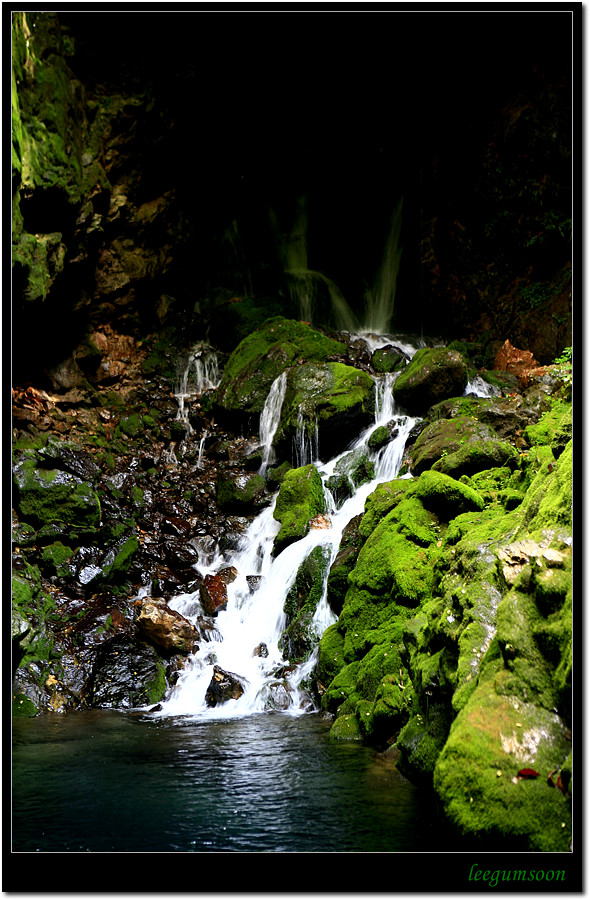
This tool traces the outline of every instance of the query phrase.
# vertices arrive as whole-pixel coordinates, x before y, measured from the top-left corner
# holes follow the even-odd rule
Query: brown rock
[[[163,599],[156,598],[146,598],[142,603],[137,623],[138,629],[142,637],[154,646],[168,654],[189,654],[195,650],[197,632],[193,625],[178,612],[169,608]]]
[[[200,597],[204,612],[209,616],[216,616],[219,610],[225,608],[227,601],[227,584],[219,573],[206,575],[203,583],[200,587]]]

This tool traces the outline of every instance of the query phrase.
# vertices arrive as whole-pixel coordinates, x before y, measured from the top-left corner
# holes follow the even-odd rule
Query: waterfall
[[[310,429],[304,418],[303,413],[299,407],[296,424],[296,431],[293,440],[293,456],[296,467],[301,467],[317,460],[319,456],[319,433],[317,419],[314,419],[313,427]]]
[[[260,470],[260,474],[265,474],[273,452],[272,444],[280,419],[287,383],[287,375],[286,370],[274,380],[260,416],[259,433],[260,445],[264,448],[262,464]]]
[[[220,381],[220,373],[217,352],[210,346],[204,342],[199,342],[191,350],[182,366],[178,368],[176,386],[174,395],[178,405],[176,420],[183,424],[186,436],[192,435],[194,431],[190,422],[186,405],[186,401],[193,399],[205,391],[218,386]],[[178,462],[173,446],[165,452],[170,465],[176,466]],[[199,450],[198,466],[201,467],[204,442],[206,432],[202,435]],[[181,445],[181,452],[185,444],[182,440]]]
[[[366,306],[363,330],[380,334],[385,334],[389,332],[394,309],[395,296],[402,251],[401,244],[401,222],[402,200],[400,200],[395,209],[392,217],[383,257],[374,287],[367,292],[365,300]]]
[[[275,233],[278,251],[291,295],[297,305],[300,319],[311,324],[317,319],[318,309],[318,294],[323,285],[327,289],[330,300],[330,310],[336,330],[355,332],[359,327],[358,321],[340,290],[333,280],[321,272],[309,268],[307,245],[307,204],[305,196],[297,199],[295,218],[288,238],[281,234],[274,213],[271,213],[271,224]]]
[[[187,716],[208,719],[238,717],[277,708],[273,693],[279,686],[284,703],[279,707],[284,714],[299,715],[312,710],[311,699],[300,686],[315,667],[317,648],[306,661],[295,667],[288,666],[278,645],[286,623],[284,603],[301,565],[316,546],[325,547],[331,565],[337,555],[344,529],[351,519],[363,512],[366,500],[379,483],[395,478],[400,467],[407,438],[416,421],[396,408],[391,391],[394,377],[385,376],[375,380],[376,412],[374,424],[365,430],[344,453],[324,464],[318,459],[310,437],[301,438],[303,445],[299,452],[314,460],[325,483],[342,457],[360,448],[374,461],[375,479],[357,488],[338,510],[332,503],[325,528],[312,530],[303,538],[288,546],[274,558],[272,554],[273,541],[281,526],[273,517],[277,495],[251,524],[233,551],[219,552],[208,563],[195,566],[201,576],[217,573],[229,566],[235,567],[238,576],[227,587],[227,606],[217,613],[209,640],[201,640],[199,649],[186,663],[175,685],[154,716]],[[206,694],[216,665],[239,678],[244,688],[241,696],[212,707],[206,704]],[[198,592],[177,595],[169,605],[195,624],[203,613]],[[323,593],[312,623],[318,642],[324,630],[337,619],[327,603],[327,573]],[[370,436],[380,425],[391,425],[393,420],[397,428],[396,436],[376,454],[367,447]],[[281,387],[280,383],[272,386],[275,395],[269,403],[275,410]],[[264,425],[267,439],[273,424],[270,411]],[[257,649],[264,646],[264,653],[258,656]]]

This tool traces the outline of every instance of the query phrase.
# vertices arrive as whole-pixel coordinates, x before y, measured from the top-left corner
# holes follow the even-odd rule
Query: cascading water
[[[186,436],[192,435],[194,431],[190,422],[186,405],[186,401],[195,398],[207,390],[218,387],[220,380],[219,364],[217,352],[209,345],[204,342],[199,342],[193,347],[184,363],[178,369],[176,387],[174,395],[178,405],[176,420],[184,426]],[[174,465],[177,461],[174,444],[167,452],[169,462]],[[206,433],[201,436],[198,464],[200,468],[204,442]]]
[[[259,434],[261,447],[263,447],[263,459],[259,474],[264,474],[272,457],[273,451],[272,444],[280,419],[287,383],[287,375],[286,371],[275,379],[271,387],[260,417]]]
[[[397,477],[408,435],[417,420],[396,409],[391,391],[395,375],[376,379],[376,420],[346,451],[327,463],[314,460],[325,483],[346,455],[361,449],[373,460],[375,471],[374,480],[359,487],[338,509],[325,488],[329,506],[325,528],[312,530],[302,539],[288,546],[274,558],[272,554],[273,541],[281,526],[273,517],[276,499],[253,521],[234,552],[217,554],[210,564],[196,566],[203,577],[233,566],[238,574],[234,581],[227,585],[228,603],[215,617],[215,629],[186,664],[176,684],[155,715],[164,716],[187,716],[209,719],[239,717],[277,707],[287,714],[298,715],[314,709],[311,698],[300,686],[315,665],[315,652],[301,665],[289,668],[279,646],[286,623],[284,602],[300,567],[315,547],[322,546],[329,555],[330,566],[338,553],[343,531],[352,518],[363,512],[366,499],[380,483]],[[242,695],[215,706],[207,706],[206,695],[216,666],[238,677],[244,688]],[[195,624],[203,613],[199,592],[178,595],[169,605]],[[322,596],[312,623],[318,641],[326,627],[336,620],[327,602],[326,576]],[[373,430],[394,420],[397,430],[396,436],[377,453],[369,451],[368,442]],[[267,441],[273,419],[270,414],[265,424]],[[278,383],[272,406],[280,393]]]

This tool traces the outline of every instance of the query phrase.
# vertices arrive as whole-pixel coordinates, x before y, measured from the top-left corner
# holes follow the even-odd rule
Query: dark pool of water
[[[186,852],[229,851],[254,852],[417,852],[443,850],[444,831],[436,820],[430,795],[409,784],[385,758],[368,747],[329,740],[329,724],[317,714],[294,718],[274,713],[224,721],[192,721],[188,719],[157,719],[142,713],[91,711],[64,716],[53,715],[13,722],[12,852]]]

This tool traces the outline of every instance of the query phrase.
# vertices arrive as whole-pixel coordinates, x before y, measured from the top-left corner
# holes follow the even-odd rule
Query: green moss
[[[308,658],[316,647],[318,636],[313,625],[313,618],[319,603],[323,598],[324,586],[331,555],[329,548],[317,545],[300,566],[293,584],[286,597],[283,608],[286,616],[287,626],[279,640],[279,647],[291,663],[295,662],[299,663]]]
[[[45,566],[55,573],[63,570],[64,563],[73,556],[74,550],[59,541],[57,541],[45,548],[42,554],[42,561]]]
[[[258,506],[265,496],[266,483],[264,478],[256,473],[250,473],[238,475],[220,473],[216,482],[216,493],[217,501],[221,509],[228,511],[240,512],[249,511]]]
[[[12,716],[20,718],[31,718],[36,716],[39,712],[38,708],[35,705],[26,695],[20,692],[16,692],[12,698]]]
[[[562,765],[570,749],[557,715],[513,697],[505,685],[506,673],[499,673],[494,682],[487,682],[476,690],[453,724],[447,741],[436,763],[434,785],[448,817],[463,833],[478,836],[482,841],[500,839],[506,847],[546,852],[568,851],[571,839],[571,815],[569,803],[561,792],[547,785],[546,774]],[[518,772],[525,767],[540,772],[540,778],[519,779]]]
[[[225,366],[217,394],[217,403],[226,410],[253,413],[261,413],[272,383],[279,374],[300,360],[324,361],[328,356],[345,352],[344,345],[325,336],[301,322],[276,317],[266,321],[262,328],[244,338],[232,353]]]
[[[280,530],[274,541],[274,552],[278,553],[289,544],[302,537],[308,532],[310,520],[325,510],[322,479],[313,463],[287,472],[279,490],[273,515],[276,520],[282,524]]]
[[[406,479],[395,479],[389,482],[379,484],[375,490],[367,499],[365,503],[364,516],[360,525],[360,534],[365,538],[369,536],[382,518],[403,500],[412,483]]]
[[[391,437],[389,430],[386,426],[378,426],[371,434],[368,440],[368,447],[372,452],[376,452],[382,447],[390,441]]]
[[[406,605],[417,605],[421,598],[427,595],[432,585],[432,569],[434,558],[431,548],[420,547],[403,535],[397,525],[396,510],[393,510],[380,522],[367,540],[360,552],[356,566],[350,576],[350,583],[358,588],[366,589],[377,596],[394,598],[396,602]]]
[[[334,740],[345,741],[358,741],[362,740],[362,736],[357,716],[353,714],[339,716],[335,721],[330,731],[330,738]]]
[[[97,494],[90,484],[59,470],[37,468],[34,457],[24,457],[15,468],[13,480],[17,505],[23,518],[34,524],[41,525],[47,522],[62,523],[94,527],[100,524],[100,502]]]
[[[344,639],[337,623],[329,626],[323,633],[320,640],[318,648],[318,678],[324,687],[330,683],[345,664],[343,652],[344,646]]]
[[[428,509],[432,509],[447,519],[453,518],[458,514],[468,511],[482,510],[484,506],[483,497],[474,489],[445,474],[433,471],[426,471],[420,476],[414,489],[416,495]]]
[[[572,517],[572,443],[571,440],[555,463],[551,450],[545,464],[540,467],[526,494],[522,505],[523,527],[532,533],[547,528],[555,528],[561,526],[571,529]]]
[[[156,672],[153,678],[144,684],[145,704],[150,705],[158,703],[162,701],[165,695],[167,689],[166,670],[164,663],[159,663],[156,668]]]

